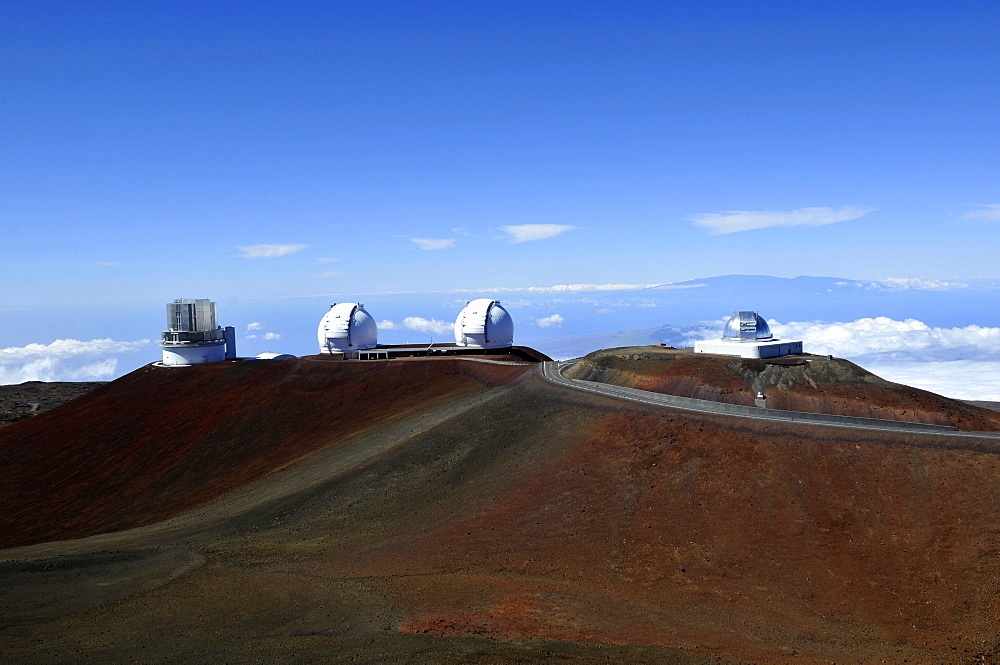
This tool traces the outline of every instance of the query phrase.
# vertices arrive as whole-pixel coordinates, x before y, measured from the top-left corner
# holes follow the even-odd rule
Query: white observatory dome
[[[471,301],[462,309],[457,318],[454,326],[456,345],[477,348],[499,348],[512,346],[514,328],[511,316],[499,301],[484,298]]]
[[[364,305],[356,303],[340,303],[333,305],[320,321],[318,328],[318,340],[321,353],[329,354],[374,348],[377,344],[377,326],[371,315],[364,310]]]
[[[772,340],[773,336],[766,321],[754,311],[738,311],[726,322],[722,336],[723,340],[739,342],[751,342]]]

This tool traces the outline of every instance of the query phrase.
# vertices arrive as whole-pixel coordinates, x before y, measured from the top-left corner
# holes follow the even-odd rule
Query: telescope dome
[[[766,321],[754,311],[738,311],[726,322],[722,336],[722,340],[741,342],[749,342],[771,340],[773,336]]]
[[[333,304],[320,321],[318,328],[318,340],[321,353],[329,354],[374,348],[377,344],[377,326],[374,319],[364,308],[364,304],[352,303]]]
[[[512,346],[514,329],[512,319],[508,311],[502,307],[499,301],[484,298],[471,301],[461,311],[456,320],[454,329],[457,346],[479,348],[499,348]]]

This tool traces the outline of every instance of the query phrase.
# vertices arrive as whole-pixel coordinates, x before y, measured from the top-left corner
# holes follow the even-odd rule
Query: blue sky
[[[823,275],[860,280],[906,279],[963,280],[994,278],[1000,242],[1000,10],[995,3],[661,2],[67,3],[8,3],[0,9],[0,215],[7,242],[0,243],[1,347],[86,335],[126,338],[123,331],[161,325],[162,303],[177,297],[210,297],[252,323],[303,302],[321,312],[331,300],[373,299],[370,293],[530,287],[580,283],[655,284],[728,274]]]

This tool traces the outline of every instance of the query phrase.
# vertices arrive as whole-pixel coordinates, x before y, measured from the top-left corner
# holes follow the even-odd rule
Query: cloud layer
[[[808,207],[789,211],[730,211],[692,215],[688,218],[698,226],[707,229],[712,235],[718,235],[772,227],[785,227],[804,226],[815,227],[860,218],[873,210],[855,207],[844,207],[835,210],[829,207]]]
[[[117,370],[118,360],[116,356],[145,349],[151,342],[147,339],[132,341],[118,341],[110,339],[98,339],[87,341],[71,339],[58,339],[49,344],[32,344],[22,347],[11,347],[0,349],[0,384],[14,384],[29,381],[86,381],[107,380],[113,378]],[[157,354],[151,354],[149,361],[158,359]]]
[[[280,257],[298,252],[308,247],[308,244],[256,244],[258,245],[237,246],[241,257],[251,259]]]
[[[511,243],[519,243],[550,238],[558,235],[564,232],[578,228],[570,225],[550,224],[524,224],[522,225],[510,225],[501,227],[502,231],[507,234]]]

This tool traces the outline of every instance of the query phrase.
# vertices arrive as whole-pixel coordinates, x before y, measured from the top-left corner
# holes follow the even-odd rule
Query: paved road
[[[776,421],[857,429],[929,434],[952,437],[1000,439],[1000,432],[961,432],[952,427],[896,421],[767,409],[669,395],[595,382],[567,378],[562,375],[563,368],[572,362],[541,362],[540,374],[550,382],[564,387],[645,404],[702,413],[708,413],[767,421]]]

